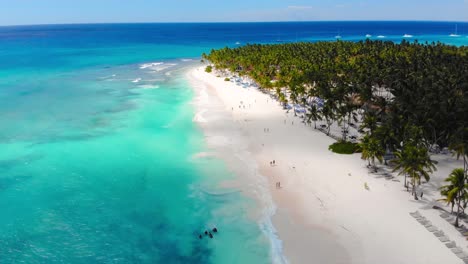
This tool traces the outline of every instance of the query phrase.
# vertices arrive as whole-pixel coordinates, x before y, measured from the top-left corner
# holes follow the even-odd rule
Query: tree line
[[[447,202],[457,206],[457,225],[459,212],[463,212],[468,200],[468,125],[468,47],[457,47],[440,43],[424,43],[404,41],[400,43],[367,40],[358,42],[335,41],[331,42],[272,44],[263,45],[251,44],[240,47],[218,49],[202,55],[203,60],[209,62],[217,71],[227,71],[251,78],[263,89],[272,91],[283,105],[300,105],[307,110],[303,116],[305,122],[310,124],[323,120],[326,124],[326,132],[330,134],[330,126],[336,122],[342,126],[342,141],[348,140],[346,130],[359,119],[362,124],[359,129],[363,136],[360,143],[363,159],[369,160],[370,165],[375,167],[375,161],[383,161],[384,154],[393,153],[395,157],[393,161],[395,171],[405,176],[405,186],[410,186],[415,199],[419,199],[415,190],[422,180],[429,181],[430,175],[436,168],[429,152],[447,148],[464,160],[464,167],[452,173],[447,180],[449,184],[440,189]]]

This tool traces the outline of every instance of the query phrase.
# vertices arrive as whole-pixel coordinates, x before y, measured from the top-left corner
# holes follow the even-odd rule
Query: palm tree
[[[465,210],[461,204],[461,203],[466,201],[468,194],[467,190],[468,186],[466,182],[466,176],[463,168],[458,168],[453,170],[449,176],[445,181],[450,184],[440,187],[441,195],[446,196],[443,200],[447,202],[447,204],[452,204],[452,211],[453,213],[453,208],[456,203],[457,206],[457,211],[455,225],[457,228],[459,224],[459,217],[461,209]]]
[[[314,104],[313,104],[308,108],[308,112],[306,114],[307,122],[310,123],[311,119],[314,123],[314,128],[317,129],[316,124],[316,122],[322,119],[322,117],[319,111],[317,106]]]
[[[381,164],[383,160],[384,150],[382,146],[378,140],[374,137],[367,135],[366,135],[360,144],[362,150],[362,154],[361,158],[365,160],[368,160],[368,166],[371,167],[371,161],[375,172],[377,171],[377,168],[375,162],[376,158]]]
[[[421,184],[421,178],[424,178],[427,182],[431,179],[429,174],[436,170],[434,163],[430,158],[427,150],[425,147],[412,144],[405,144],[402,150],[395,152],[396,157],[395,161],[396,165],[393,171],[399,171],[399,175],[405,175],[405,187],[408,187],[406,177],[409,176],[411,180],[412,190],[415,200],[418,200],[416,191],[416,187]]]

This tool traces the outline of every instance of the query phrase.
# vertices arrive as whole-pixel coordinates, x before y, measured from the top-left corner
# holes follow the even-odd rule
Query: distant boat
[[[238,45],[242,44],[239,42],[234,43],[237,45]]]
[[[335,37],[335,39],[341,39],[342,37],[339,31],[338,32],[338,33]]]
[[[365,37],[367,38],[371,38],[373,36],[369,34],[366,34]]]
[[[279,32],[276,40],[276,42],[281,43],[285,41],[281,39],[280,33]]]
[[[402,38],[412,38],[413,36],[414,35],[406,34],[402,36],[404,37]]]
[[[377,38],[384,38],[386,37],[382,35],[378,35],[380,36],[377,36]]]
[[[449,36],[452,37],[460,37],[460,35],[458,35],[458,24],[456,24],[455,27],[455,33],[450,34]]]

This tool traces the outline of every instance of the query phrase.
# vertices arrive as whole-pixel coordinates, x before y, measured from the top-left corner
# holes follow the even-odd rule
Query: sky
[[[107,23],[130,22],[217,22],[290,21],[345,20],[423,20],[446,21],[468,21],[468,0],[322,0],[179,0],[0,0],[0,25],[58,24],[71,23]]]

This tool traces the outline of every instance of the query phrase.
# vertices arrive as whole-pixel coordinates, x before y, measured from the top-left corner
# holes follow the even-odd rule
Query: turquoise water
[[[209,192],[219,193],[218,183],[231,177],[220,161],[197,159],[192,157],[206,148],[200,131],[192,121],[193,111],[190,103],[193,93],[184,79],[179,77],[184,71],[180,68],[171,73],[171,78],[159,73],[149,73],[139,69],[139,64],[105,69],[79,70],[51,76],[36,76],[34,82],[23,83],[26,91],[18,90],[17,96],[2,106],[2,115],[11,121],[2,122],[2,146],[0,154],[0,206],[2,213],[0,220],[0,258],[2,263],[50,263],[54,262],[77,263],[223,263],[268,262],[268,242],[262,235],[255,222],[247,218],[248,204],[238,193],[216,196]],[[213,239],[198,240],[198,233],[216,225],[221,232]],[[133,83],[132,79],[136,77],[152,81]],[[244,254],[236,254],[241,248]]]
[[[428,41],[438,40],[459,45],[466,45],[467,23],[458,23],[459,38],[447,37],[454,24],[446,23],[377,22],[373,23],[330,22],[326,23],[189,24],[92,25],[12,27],[0,27],[0,263],[271,263],[273,254],[270,239],[263,231],[265,226],[249,212],[262,210],[254,201],[235,189],[220,188],[220,183],[236,179],[221,160],[196,157],[198,153],[208,151],[201,130],[192,121],[194,110],[191,103],[194,93],[183,76],[188,68],[196,64],[201,53],[226,45],[235,46],[235,43],[333,39],[339,29],[344,39],[359,40],[366,34],[385,34],[388,39],[398,42],[403,34],[412,34]],[[221,231],[213,238],[198,239],[199,233],[215,226]]]

